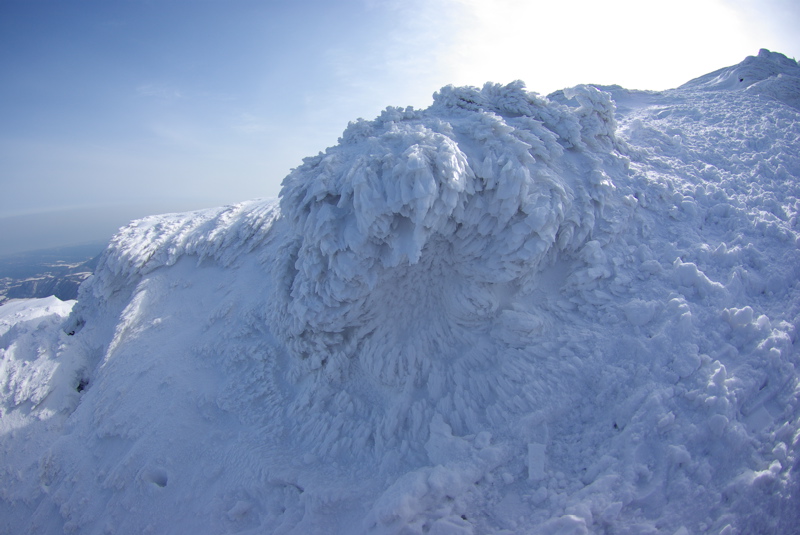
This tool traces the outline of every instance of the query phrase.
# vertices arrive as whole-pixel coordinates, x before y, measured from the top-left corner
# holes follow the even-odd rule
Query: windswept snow
[[[742,63],[713,72],[686,83],[680,88],[685,89],[726,90],[742,90],[751,94],[767,96],[794,107],[800,110],[800,67],[797,62],[779,53],[761,49],[756,57],[752,56],[745,59]]]
[[[740,63],[662,93],[580,85],[542,98],[518,83],[441,89],[428,110],[389,108],[376,120],[351,122],[337,146],[306,160],[284,180],[280,201],[258,200],[207,211],[151,217],[134,222],[112,240],[75,304],[54,300],[9,302],[0,312],[0,533],[419,533],[460,535],[486,533],[583,534],[794,533],[800,522],[798,378],[796,336],[800,321],[800,127],[798,63],[766,50]]]

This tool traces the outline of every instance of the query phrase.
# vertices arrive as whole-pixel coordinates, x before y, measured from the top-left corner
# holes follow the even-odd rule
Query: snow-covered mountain
[[[487,533],[580,534],[792,534],[800,523],[800,427],[797,332],[800,322],[800,65],[764,49],[756,56],[663,93],[581,85],[542,98],[519,83],[441,89],[428,110],[389,108],[378,119],[351,123],[336,146],[306,161],[285,179],[279,201],[257,200],[207,211],[157,216],[133,222],[113,239],[74,303],[46,300],[12,301],[0,307],[0,533],[350,533],[459,535]]]
[[[54,295],[63,301],[76,299],[80,284],[93,273],[99,258],[99,252],[106,248],[104,243],[33,251],[0,257],[0,305],[9,299],[38,298]]]

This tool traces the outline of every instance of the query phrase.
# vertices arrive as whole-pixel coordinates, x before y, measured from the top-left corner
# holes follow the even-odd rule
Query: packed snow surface
[[[800,324],[800,68],[795,61],[765,50],[739,64],[660,93],[581,85],[542,98],[521,84],[442,88],[428,110],[389,108],[376,120],[351,122],[337,146],[306,160],[285,179],[279,201],[257,200],[201,212],[155,216],[131,223],[110,242],[94,275],[81,286],[77,303],[50,299],[8,302],[0,311],[0,533],[347,533],[459,535],[490,533],[575,534],[792,534],[800,523],[800,487],[797,330]]]

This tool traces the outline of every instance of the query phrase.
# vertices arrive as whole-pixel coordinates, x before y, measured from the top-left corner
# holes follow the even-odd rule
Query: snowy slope
[[[519,84],[442,89],[427,110],[389,108],[376,120],[351,123],[336,146],[306,161],[284,180],[280,201],[257,200],[208,211],[151,217],[133,223],[114,238],[73,306],[53,300],[12,302],[0,307],[0,533],[489,533],[582,534],[795,533],[800,521],[799,430],[796,330],[800,325],[800,119],[797,62],[764,50],[740,64],[661,93],[581,86],[540,98]]]

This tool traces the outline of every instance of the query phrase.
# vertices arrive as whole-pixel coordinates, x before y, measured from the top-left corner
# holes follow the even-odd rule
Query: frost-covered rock
[[[74,305],[56,300],[6,303],[0,312],[0,531],[45,533],[184,532],[211,533],[794,533],[799,510],[797,329],[800,324],[800,152],[800,113],[793,107],[796,62],[763,50],[757,57],[660,94],[580,85],[542,98],[518,83],[441,89],[428,110],[388,108],[377,120],[351,123],[336,146],[306,161],[285,179],[279,201],[257,200],[200,212],[155,216],[134,222],[114,237]]]
[[[571,254],[589,237],[603,215],[614,187],[608,173],[624,173],[624,162],[611,150],[601,158],[588,149],[604,140],[612,150],[614,141],[613,103],[594,88],[576,88],[577,109],[549,102],[526,91],[519,82],[503,87],[488,83],[483,89],[447,87],[435,95],[433,107],[424,111],[389,109],[375,121],[351,123],[339,145],[306,162],[285,179],[280,211],[291,228],[291,241],[284,245],[275,270],[285,275],[279,281],[276,333],[298,358],[332,367],[337,378],[347,374],[351,364],[378,383],[390,385],[437,383],[452,372],[452,361],[464,356],[465,344],[478,348],[486,338],[499,317],[513,306],[509,295],[530,289],[539,271],[560,254]],[[436,397],[455,388],[448,384]]]

